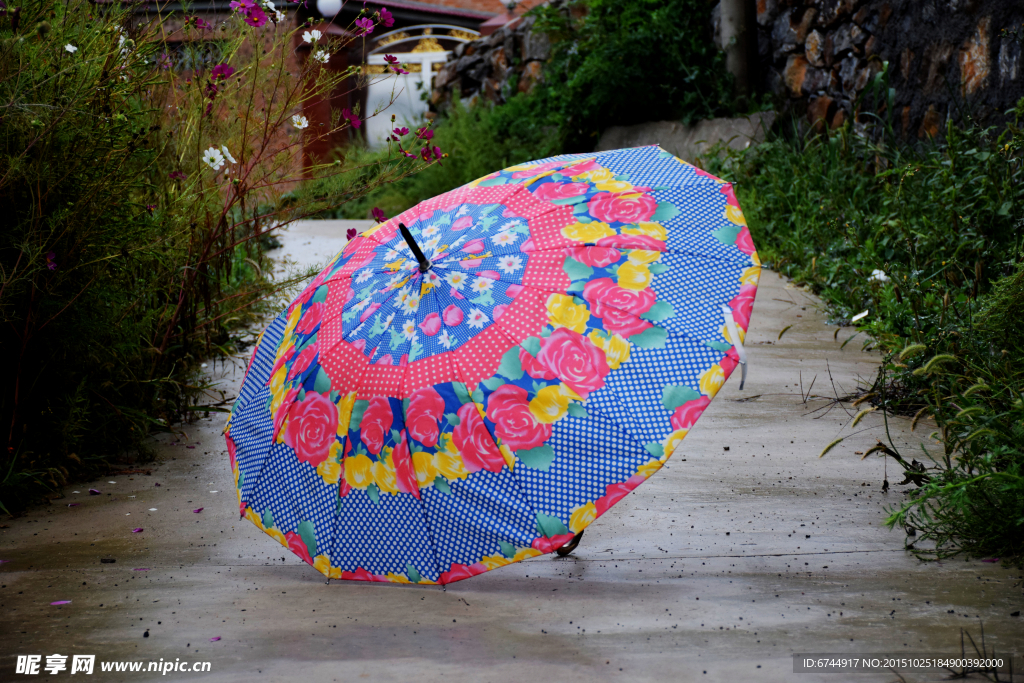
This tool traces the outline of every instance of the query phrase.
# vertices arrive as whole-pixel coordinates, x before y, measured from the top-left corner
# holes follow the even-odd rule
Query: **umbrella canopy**
[[[242,514],[329,578],[446,584],[558,548],[664,465],[735,367],[743,346],[733,344],[747,329],[761,267],[731,186],[653,146],[547,159],[508,168],[423,203],[353,239],[261,336],[225,431]],[[405,226],[427,262],[422,264],[399,226]]]

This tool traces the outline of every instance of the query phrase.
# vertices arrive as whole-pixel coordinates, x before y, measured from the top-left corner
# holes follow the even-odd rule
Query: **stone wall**
[[[758,43],[762,87],[777,96],[783,110],[791,111],[818,127],[835,127],[859,113],[862,96],[877,73],[888,63],[889,86],[895,90],[893,118],[897,130],[905,137],[925,137],[939,134],[948,118],[961,122],[968,116],[982,123],[997,124],[1005,120],[1004,112],[1024,95],[1021,52],[1024,35],[1024,3],[1020,0],[757,0]]]

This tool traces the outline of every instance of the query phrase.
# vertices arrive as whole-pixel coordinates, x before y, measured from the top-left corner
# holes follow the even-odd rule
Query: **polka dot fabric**
[[[739,361],[722,316],[727,306],[742,336],[748,327],[759,276],[759,261],[731,186],[654,146],[589,154],[564,155],[504,169],[419,205],[353,239],[262,334],[225,432],[243,516],[329,578],[406,583],[449,583],[559,548],[660,468],[675,451]],[[398,229],[404,223],[430,263],[424,273]]]

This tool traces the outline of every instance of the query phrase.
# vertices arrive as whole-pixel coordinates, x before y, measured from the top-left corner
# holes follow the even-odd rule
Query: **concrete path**
[[[903,551],[905,534],[883,528],[884,509],[904,499],[897,468],[889,467],[890,492],[882,494],[883,462],[858,457],[881,433],[881,417],[872,414],[857,427],[871,427],[818,460],[821,449],[844,430],[853,411],[822,398],[846,394],[873,375],[877,356],[861,352],[858,339],[841,349],[815,299],[765,270],[747,343],[752,360],[746,391],[733,378],[686,439],[686,451],[589,529],[577,552],[565,559],[545,555],[452,585],[447,589],[326,581],[247,522],[239,522],[221,430],[223,415],[185,426],[177,436],[155,439],[159,459],[150,473],[125,473],[65,489],[65,497],[0,526],[0,670],[0,680],[47,679],[14,675],[17,654],[95,654],[98,661],[210,661],[210,673],[97,673],[97,680],[308,681],[788,681],[898,681],[890,670],[859,675],[794,674],[793,653],[954,655],[960,652],[961,629],[1005,657],[1016,652],[1015,671],[1023,671],[1024,629],[1014,613],[1022,608],[1021,572],[997,564],[962,560],[924,564]],[[341,248],[345,225],[299,225],[284,233],[282,253],[298,264],[325,260]],[[223,386],[233,391],[243,377],[241,360],[215,367]],[[930,430],[909,433],[904,420],[889,421],[899,444],[914,444]],[[905,681],[942,680],[945,672],[899,671]]]

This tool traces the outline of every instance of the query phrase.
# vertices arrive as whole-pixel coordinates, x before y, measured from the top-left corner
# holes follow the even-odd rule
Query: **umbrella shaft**
[[[406,226],[402,222],[399,225],[400,232],[412,251],[419,264],[419,269],[421,273],[425,273],[431,267],[431,263],[426,258]]]

